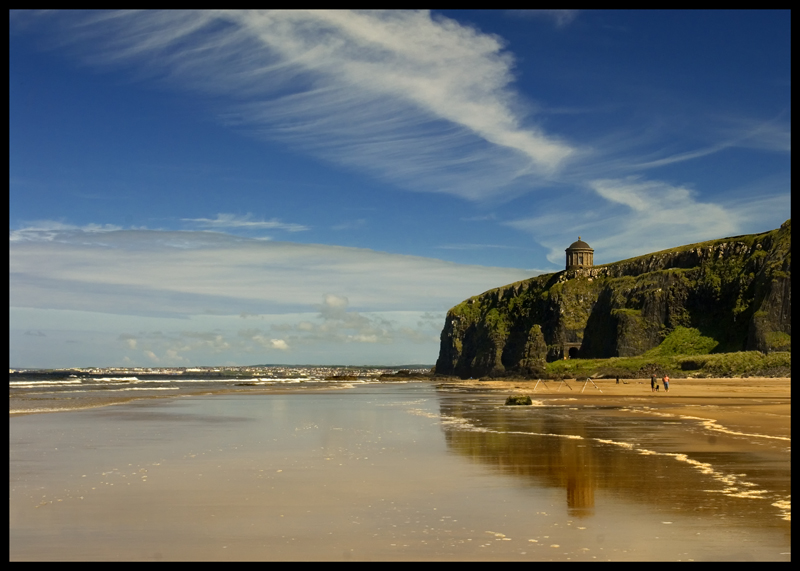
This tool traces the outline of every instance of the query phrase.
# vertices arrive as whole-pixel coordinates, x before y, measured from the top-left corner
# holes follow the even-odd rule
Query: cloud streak
[[[738,234],[744,222],[758,221],[759,213],[785,210],[785,218],[790,217],[789,196],[782,194],[767,195],[760,192],[743,199],[731,199],[724,203],[703,202],[692,188],[632,176],[620,179],[600,179],[591,181],[587,186],[590,194],[582,198],[585,204],[595,206],[574,214],[554,208],[548,214],[509,221],[508,225],[534,235],[538,241],[551,249],[547,259],[558,265],[563,264],[565,247],[581,234],[596,251],[595,263],[607,263],[686,244]],[[574,221],[568,231],[563,227],[563,219],[571,215]]]
[[[57,240],[83,234],[90,235],[121,230],[119,226],[108,224],[103,225],[99,224],[89,224],[82,227],[58,221],[43,220],[28,223],[25,227],[15,230],[10,231],[9,236],[10,243],[18,242],[33,241],[37,242]]]
[[[552,20],[558,29],[567,26],[575,20],[579,14],[579,10],[559,9],[521,9],[519,10],[510,10],[507,12],[511,15],[532,18],[538,18]]]
[[[534,275],[523,270],[463,265],[434,259],[390,254],[364,249],[257,240],[216,232],[176,232],[148,230],[81,229],[70,225],[44,221],[13,232],[9,247],[10,349],[15,366],[168,365],[275,362],[351,363],[357,347],[372,347],[357,360],[365,363],[434,362],[439,330],[446,310],[469,295]]]
[[[261,11],[135,12],[125,11],[94,14],[55,14],[50,17],[62,23],[62,40],[90,63],[107,66],[133,65],[140,75],[162,79],[184,87],[224,96],[229,103],[223,116],[226,123],[340,164],[347,165],[409,188],[455,194],[473,200],[500,193],[505,186],[545,180],[557,173],[577,150],[529,121],[513,86],[513,59],[499,38],[426,11]]]
[[[211,312],[232,315],[303,311],[317,304],[323,294],[346,295],[356,311],[418,310],[444,310],[474,293],[533,275],[525,270],[464,265],[428,258],[382,253],[374,250],[249,239],[213,232],[174,232],[143,230],[114,230],[99,234],[69,229],[58,232],[47,226],[37,241],[33,229],[18,230],[14,235],[27,237],[10,241],[10,305],[15,306],[153,315],[191,315]]]
[[[308,230],[308,227],[300,224],[290,223],[284,223],[276,219],[265,221],[253,220],[250,213],[244,216],[237,216],[232,214],[220,213],[216,219],[200,218],[182,218],[181,220],[197,226],[216,229],[239,229],[250,230],[273,229],[282,230],[290,232],[296,232]]]
[[[721,135],[724,140],[718,143],[705,147],[649,161],[632,164],[628,168],[632,170],[643,170],[660,167],[676,163],[700,158],[733,148],[748,148],[787,154],[791,153],[791,132],[789,126],[780,122],[776,119],[769,121],[758,121],[741,118],[733,119],[722,120],[723,126],[716,129]]]

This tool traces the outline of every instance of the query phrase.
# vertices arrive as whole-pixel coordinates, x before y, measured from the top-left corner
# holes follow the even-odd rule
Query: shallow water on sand
[[[753,434],[732,434],[686,415],[641,408],[580,406],[570,399],[544,401],[533,407],[503,407],[504,396],[438,390],[428,383],[362,385],[348,390],[281,394],[233,394],[137,402],[104,408],[10,418],[10,560],[73,560],[790,560],[790,441]]]

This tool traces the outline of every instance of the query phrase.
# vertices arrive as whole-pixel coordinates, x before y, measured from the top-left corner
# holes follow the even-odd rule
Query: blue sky
[[[446,310],[465,298],[514,281],[563,268],[564,249],[579,236],[594,248],[597,265],[697,241],[773,229],[790,217],[790,13],[786,11],[694,11],[202,12],[12,12],[10,20],[9,96],[10,367],[234,365],[263,363],[376,364],[434,363]]]

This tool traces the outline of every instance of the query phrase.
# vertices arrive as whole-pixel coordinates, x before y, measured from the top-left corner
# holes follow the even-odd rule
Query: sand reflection
[[[720,434],[717,425],[702,418],[661,413],[650,415],[630,407],[582,407],[573,402],[552,402],[532,407],[506,407],[498,404],[497,398],[453,398],[446,394],[441,396],[440,410],[443,417],[446,443],[451,451],[519,478],[529,486],[563,488],[569,516],[585,518],[595,514],[598,493],[686,514],[708,513],[724,517],[744,518],[768,526],[780,525],[779,520],[790,521],[790,471],[788,442],[769,436],[736,433]],[[742,499],[759,499],[759,502],[743,502]]]

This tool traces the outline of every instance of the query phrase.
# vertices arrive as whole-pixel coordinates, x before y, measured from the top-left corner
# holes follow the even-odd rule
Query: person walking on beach
[[[651,392],[655,392],[656,381],[656,377],[654,373],[651,376]]]
[[[665,392],[668,392],[669,390],[669,379],[668,375],[665,374],[663,378],[663,382],[665,390]]]

